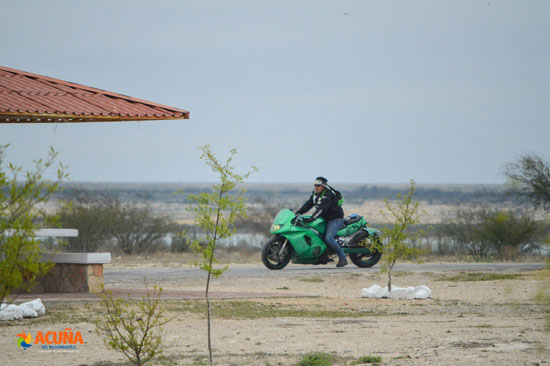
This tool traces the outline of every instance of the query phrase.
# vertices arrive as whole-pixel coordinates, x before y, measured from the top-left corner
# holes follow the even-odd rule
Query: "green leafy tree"
[[[56,180],[44,179],[44,175],[55,163],[58,153],[51,147],[47,158],[36,161],[34,170],[23,172],[22,168],[11,163],[6,166],[5,159],[5,152],[9,145],[2,145],[0,149],[0,304],[10,295],[14,289],[31,289],[38,276],[45,274],[51,268],[51,264],[39,262],[39,256],[40,244],[33,236],[46,215],[40,208],[59,188],[60,181],[67,178],[66,167],[60,163],[57,172]]]
[[[233,148],[225,163],[220,162],[213,153],[210,144],[199,147],[202,152],[201,157],[218,177],[219,183],[214,185],[212,192],[186,195],[188,199],[194,204],[191,210],[195,213],[195,223],[207,236],[199,242],[194,240],[190,244],[195,253],[199,254],[201,258],[197,265],[203,270],[207,272],[205,295],[207,307],[208,347],[210,364],[213,364],[211,341],[211,310],[209,292],[211,279],[220,277],[228,267],[222,267],[216,266],[217,261],[215,255],[216,246],[219,240],[228,238],[235,233],[235,221],[239,218],[246,217],[246,208],[243,198],[245,191],[242,185],[248,178],[252,172],[257,171],[257,167],[252,167],[252,170],[242,175],[235,172],[235,168],[231,165],[234,155],[238,152]]]
[[[140,366],[154,359],[162,356],[162,341],[164,333],[164,326],[167,321],[160,301],[162,289],[155,286],[151,292],[145,282],[146,296],[139,300],[125,300],[114,297],[111,290],[106,290],[101,296],[101,303],[103,310],[95,320],[96,333],[103,338],[105,344],[114,350],[122,352],[133,364]]]
[[[382,230],[383,243],[373,243],[372,246],[376,246],[383,252],[381,266],[381,271],[387,273],[388,277],[388,291],[391,292],[392,278],[392,272],[398,260],[408,260],[415,259],[424,251],[409,244],[415,242],[424,234],[424,230],[411,231],[410,227],[419,223],[419,218],[421,213],[419,207],[419,202],[413,201],[413,197],[416,190],[416,185],[415,181],[411,179],[408,193],[404,195],[400,194],[397,195],[398,200],[396,204],[392,204],[388,198],[385,198],[385,210],[381,211],[389,225]]]

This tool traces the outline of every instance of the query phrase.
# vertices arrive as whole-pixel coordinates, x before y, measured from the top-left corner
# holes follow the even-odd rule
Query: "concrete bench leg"
[[[101,285],[104,283],[103,274],[103,264],[111,261],[110,253],[57,253],[53,254],[41,254],[41,261],[48,262],[53,262],[55,265],[47,275],[39,279],[31,291],[33,293],[74,293],[79,292],[98,293],[102,291]]]

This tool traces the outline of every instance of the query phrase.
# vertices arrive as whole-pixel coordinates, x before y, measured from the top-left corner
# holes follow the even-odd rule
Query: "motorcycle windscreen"
[[[274,220],[273,223],[275,225],[281,225],[289,224],[293,218],[297,216],[291,210],[287,209],[282,209],[277,215]]]

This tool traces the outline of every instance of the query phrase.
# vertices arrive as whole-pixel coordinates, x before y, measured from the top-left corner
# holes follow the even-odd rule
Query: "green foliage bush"
[[[58,154],[51,147],[48,157],[35,162],[35,170],[24,172],[22,168],[10,163],[5,167],[5,152],[9,145],[0,145],[0,304],[16,289],[29,290],[34,284],[37,277],[44,274],[51,268],[50,264],[39,262],[40,243],[33,237],[35,231],[41,226],[47,216],[44,212],[39,209],[40,205],[46,203],[59,187],[59,182],[68,176],[63,165],[59,165],[55,182],[44,178],[44,174],[53,167]],[[23,173],[25,179],[20,179]]]
[[[103,310],[95,320],[96,332],[103,339],[106,346],[122,353],[134,364],[140,366],[162,355],[162,341],[164,334],[164,326],[167,321],[164,315],[164,310],[160,302],[162,289],[155,286],[151,292],[145,283],[147,295],[140,300],[124,300],[114,297],[111,290],[106,290],[101,296],[101,303]]]
[[[306,355],[302,358],[298,364],[298,366],[331,366],[334,360],[334,356],[330,354],[319,352],[315,353],[310,353]]]
[[[525,213],[508,211],[497,210],[489,212],[483,217],[479,225],[479,232],[481,239],[486,241],[490,246],[497,257],[501,259],[510,260],[517,259],[525,246],[529,244],[535,245],[534,239],[538,229],[537,224],[531,215]]]
[[[356,364],[360,365],[361,364],[378,364],[382,363],[382,358],[379,356],[367,355],[365,355],[358,358],[355,363]]]

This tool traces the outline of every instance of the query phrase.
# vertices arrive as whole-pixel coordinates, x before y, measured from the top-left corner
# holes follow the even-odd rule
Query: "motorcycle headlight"
[[[278,225],[274,224],[273,226],[272,224],[271,230],[272,232],[275,231],[279,230],[281,227],[281,225]]]

